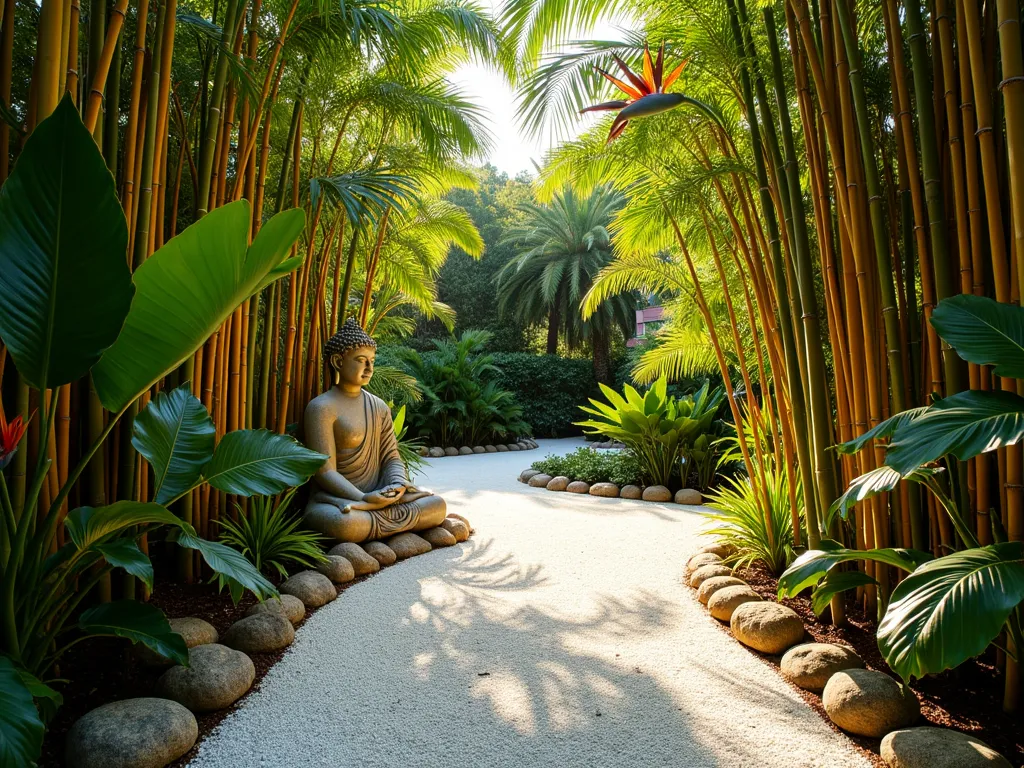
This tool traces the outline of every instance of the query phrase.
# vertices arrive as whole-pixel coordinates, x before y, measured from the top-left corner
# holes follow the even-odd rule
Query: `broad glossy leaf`
[[[33,696],[11,659],[0,654],[0,766],[24,766],[33,765],[40,753],[45,729],[33,700]]]
[[[945,299],[938,304],[931,317],[931,322],[940,336],[956,350],[960,357],[971,363],[994,366],[993,373],[999,376],[1014,378],[1024,378],[1024,309],[1018,306],[997,302],[989,298],[964,294]]]
[[[83,612],[79,619],[79,628],[88,635],[108,635],[126,638],[135,643],[141,643],[158,654],[184,666],[188,666],[189,662],[187,645],[180,635],[172,631],[164,614],[153,605],[132,600],[120,600],[98,605]]]
[[[128,313],[134,291],[126,258],[128,230],[112,177],[93,139],[84,126],[71,98],[66,95],[53,113],[36,127],[25,145],[11,175],[0,189],[0,334],[23,377],[35,388],[54,387],[81,378],[116,340]]]
[[[928,406],[922,406],[905,410],[885,420],[855,439],[835,446],[835,450],[841,454],[854,454],[858,452],[873,439],[891,437],[896,430],[905,423],[912,421],[923,413],[928,410]]]
[[[226,434],[220,441],[211,460],[203,470],[204,479],[217,490],[244,496],[276,494],[305,482],[323,463],[328,457],[306,448],[291,437],[276,434],[266,430],[238,430]]]
[[[33,697],[43,723],[50,723],[59,708],[63,703],[63,698],[60,693],[41,681],[22,667],[16,667],[22,681]]]
[[[105,408],[119,413],[144,391],[194,353],[240,304],[276,276],[282,276],[287,253],[303,229],[304,214],[300,208],[282,212],[263,225],[253,244],[246,249],[250,224],[250,206],[243,200],[217,208],[167,243],[135,271],[136,296],[117,342],[105,353],[93,371],[95,386]]]
[[[199,551],[210,568],[225,578],[232,587],[232,596],[241,595],[234,585],[239,586],[254,593],[261,600],[279,596],[276,588],[239,552],[221,543],[207,541],[199,537],[190,526],[185,525],[181,528],[173,531],[169,539],[186,548]]]
[[[792,597],[808,587],[816,586],[832,568],[841,563],[860,560],[869,560],[893,566],[912,573],[922,563],[932,560],[932,554],[918,550],[894,548],[863,550],[849,549],[834,540],[822,539],[819,543],[819,549],[806,552],[794,561],[778,580],[778,598]]]
[[[984,452],[1015,443],[1024,435],[1024,398],[1012,393],[1000,391],[963,391],[938,401],[912,421],[902,424],[895,432],[885,459],[887,465],[905,475],[924,464],[938,459],[947,454],[952,454],[963,461]]]
[[[843,592],[862,586],[877,584],[876,580],[864,572],[855,570],[847,571],[840,571],[832,570],[827,573],[812,594],[812,608],[816,615],[820,616],[829,605],[834,596]]]
[[[154,501],[159,504],[167,503],[199,482],[202,468],[212,457],[216,438],[216,430],[210,415],[200,401],[191,394],[190,385],[186,384],[172,391],[160,393],[139,413],[134,422],[132,444],[154,469]]]
[[[158,524],[181,525],[181,520],[166,508],[154,503],[122,501],[114,504],[96,508],[88,507],[80,507],[69,513],[65,521],[65,529],[72,542],[80,549],[88,548],[104,537],[137,525]]]
[[[877,636],[879,648],[891,668],[905,680],[952,668],[984,651],[1001,630],[1013,608],[1024,599],[1024,542],[1011,542],[960,551],[924,564],[899,584],[893,592],[888,609],[879,626]]]
[[[851,508],[861,501],[868,499],[880,493],[893,490],[903,477],[899,472],[892,468],[884,465],[855,478],[847,489],[833,504],[829,511],[830,517],[837,513],[845,518]],[[921,467],[911,472],[906,479],[920,482],[943,471],[942,467]]]
[[[152,564],[148,556],[142,552],[135,541],[130,539],[117,539],[96,545],[96,549],[110,565],[124,569],[128,573],[143,581],[149,589],[153,590],[154,573]]]

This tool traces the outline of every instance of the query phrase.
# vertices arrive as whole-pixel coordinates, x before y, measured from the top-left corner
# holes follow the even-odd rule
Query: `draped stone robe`
[[[336,452],[336,470],[364,493],[395,483],[408,484],[406,467],[400,456],[389,407],[379,397],[362,390],[365,422],[365,433],[361,443],[357,448],[345,449],[339,448]],[[422,505],[419,501],[397,503],[381,509],[368,511],[372,519],[369,540],[376,540],[410,528],[419,516]],[[318,489],[310,497],[310,503],[329,503],[343,510],[352,500],[341,499]]]

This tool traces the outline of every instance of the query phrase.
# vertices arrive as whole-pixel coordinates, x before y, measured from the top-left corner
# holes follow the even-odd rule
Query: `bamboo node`
[[[977,129],[974,136],[979,136],[984,133],[992,133],[993,131],[991,126],[982,127]]]
[[[1004,79],[999,83],[998,88],[1001,92],[1005,86],[1015,83],[1020,82],[1024,82],[1024,76],[1013,76]]]

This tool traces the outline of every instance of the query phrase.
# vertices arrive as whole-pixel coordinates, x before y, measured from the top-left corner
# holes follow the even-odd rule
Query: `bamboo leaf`
[[[0,189],[0,334],[23,378],[36,389],[52,388],[81,378],[116,340],[128,314],[134,291],[126,259],[128,232],[113,180],[93,139],[84,126],[70,96],[65,96],[53,113],[36,127],[21,153],[13,172]]]

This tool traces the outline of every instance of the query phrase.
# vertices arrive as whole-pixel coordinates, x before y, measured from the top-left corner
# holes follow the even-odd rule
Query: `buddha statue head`
[[[354,318],[349,318],[342,326],[327,342],[324,349],[324,356],[332,375],[333,384],[345,391],[354,394],[369,383],[372,377],[377,343],[368,335]]]

